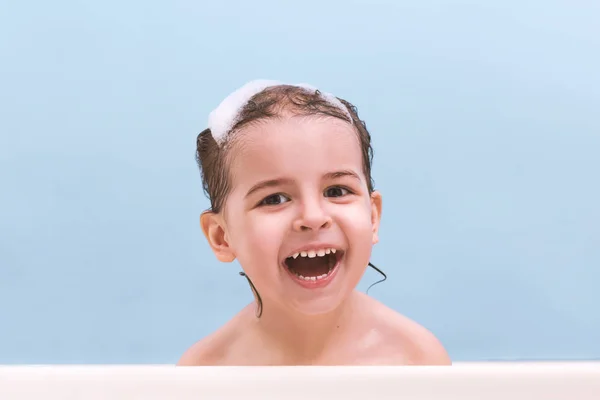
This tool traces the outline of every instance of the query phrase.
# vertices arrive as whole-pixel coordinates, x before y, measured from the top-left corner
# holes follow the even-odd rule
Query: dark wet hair
[[[229,169],[231,159],[236,142],[236,135],[231,134],[255,123],[287,114],[308,116],[315,115],[328,116],[340,119],[352,124],[356,131],[360,144],[363,162],[363,169],[367,182],[367,187],[370,194],[374,191],[374,182],[371,175],[373,152],[371,144],[371,137],[364,122],[359,118],[357,108],[350,103],[342,99],[338,99],[347,110],[353,121],[349,120],[347,114],[329,101],[317,90],[311,91],[292,85],[278,85],[266,89],[252,96],[241,111],[225,142],[221,144],[217,144],[209,128],[198,134],[196,146],[196,160],[200,170],[204,192],[210,201],[210,207],[208,212],[218,213],[222,211],[231,188]],[[257,316],[262,314],[262,300],[252,281],[244,272],[240,272],[247,280],[257,300],[258,305]],[[367,264],[384,277],[370,286],[367,291],[375,284],[385,281],[387,277],[385,273],[371,263]]]

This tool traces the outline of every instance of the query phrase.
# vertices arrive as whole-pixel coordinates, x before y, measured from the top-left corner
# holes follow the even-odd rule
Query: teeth
[[[334,254],[336,253],[336,249],[332,248],[326,248],[328,249],[311,250],[298,252],[289,257],[295,259],[300,256],[301,257],[306,257],[313,258],[319,256],[317,257],[322,257],[328,254]]]
[[[297,273],[295,273],[296,276],[303,280],[308,281],[315,281],[320,280],[326,278],[332,270],[331,268],[326,274],[323,274],[319,276],[306,277],[301,275]]]

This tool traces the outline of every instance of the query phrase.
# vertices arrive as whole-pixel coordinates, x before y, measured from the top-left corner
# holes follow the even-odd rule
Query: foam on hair
[[[219,145],[225,142],[229,133],[238,120],[241,111],[253,96],[270,87],[286,84],[281,82],[270,80],[259,79],[248,82],[225,98],[209,115],[208,126],[213,137]],[[299,87],[308,91],[319,92],[322,97],[331,104],[345,113],[351,123],[353,119],[349,111],[338,98],[331,94],[322,92],[311,85],[307,84],[294,84],[290,86]]]

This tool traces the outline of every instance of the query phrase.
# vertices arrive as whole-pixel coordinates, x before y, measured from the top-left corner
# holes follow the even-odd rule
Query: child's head
[[[201,216],[202,229],[219,260],[229,262],[237,259],[264,301],[276,308],[290,309],[307,314],[324,313],[336,308],[359,282],[369,261],[372,245],[376,243],[381,211],[381,195],[374,190],[371,175],[372,152],[370,135],[351,104],[309,87],[281,84],[255,88],[254,92],[244,94],[243,88],[225,100],[211,116],[212,127],[202,132],[197,139],[197,156],[204,188],[212,207]]]

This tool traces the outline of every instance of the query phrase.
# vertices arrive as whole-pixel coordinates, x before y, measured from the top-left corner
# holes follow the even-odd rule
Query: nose
[[[316,231],[330,227],[332,223],[332,217],[323,209],[322,205],[315,201],[308,204],[305,203],[300,212],[300,214],[293,224],[294,230],[299,232],[304,231]]]

